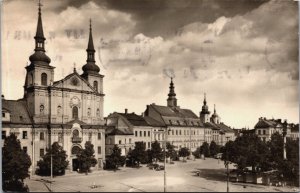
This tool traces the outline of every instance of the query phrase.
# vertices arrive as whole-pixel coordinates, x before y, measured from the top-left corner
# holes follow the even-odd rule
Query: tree
[[[121,149],[116,145],[115,144],[112,150],[112,154],[108,156],[107,156],[106,160],[106,164],[105,168],[108,169],[110,169],[117,170],[119,166],[124,165],[124,159],[121,155]]]
[[[19,141],[15,135],[16,134],[10,134],[4,141],[4,145],[2,149],[2,180],[3,190],[6,191],[28,191],[28,187],[24,185],[23,180],[28,177],[29,177],[29,169],[31,165],[31,161],[29,155],[21,149],[20,141]]]
[[[156,163],[157,161],[158,160],[162,160],[162,155],[163,157],[162,152],[162,148],[160,147],[160,143],[157,142],[159,141],[154,140],[156,141],[152,143],[151,146],[151,153],[153,160],[154,158]]]
[[[53,174],[54,175],[61,175],[65,174],[65,170],[67,167],[69,163],[67,160],[67,158],[66,151],[64,151],[62,146],[60,146],[58,142],[54,142],[51,147],[52,148],[46,149],[46,153],[42,158],[42,159],[38,161],[37,166],[39,167],[37,171],[37,174],[41,175],[45,175],[49,176],[51,173],[51,154],[52,154]]]
[[[166,151],[166,157],[169,158],[169,156],[171,160],[178,160],[178,155],[175,149],[174,145],[173,145],[168,142],[166,144],[167,153]]]
[[[80,150],[80,151],[77,155],[79,166],[80,173],[81,172],[86,172],[86,175],[89,171],[90,173],[90,167],[94,167],[97,163],[97,161],[94,154],[95,153],[94,149],[94,145],[89,141],[88,140],[85,144],[85,149]]]
[[[222,148],[223,153],[222,158],[225,161],[229,161],[237,164],[239,170],[242,171],[246,169],[244,168],[251,166],[253,172],[263,171],[267,171],[270,170],[270,166],[269,162],[270,152],[268,147],[257,135],[253,134],[244,134],[241,136],[237,137],[235,141],[230,141],[226,143],[224,148]]]
[[[216,141],[211,141],[209,148],[210,156],[214,156],[219,153],[220,149],[220,147],[214,142]]]
[[[190,155],[190,154],[189,150],[185,147],[184,147],[180,149],[178,154],[179,154],[180,157],[186,157]]]
[[[200,147],[200,152],[202,155],[203,153],[205,157],[209,157],[210,155],[209,148],[209,144],[207,142],[203,142],[203,143]]]
[[[196,158],[200,158],[201,154],[201,150],[200,147],[196,147],[198,148],[193,152],[193,154]]]
[[[139,166],[141,162],[146,162],[147,158],[147,152],[145,151],[146,147],[146,144],[143,142],[135,142],[135,148],[131,151],[129,153],[129,157],[128,155],[129,163],[130,161],[132,166],[138,165],[136,166],[140,167]]]

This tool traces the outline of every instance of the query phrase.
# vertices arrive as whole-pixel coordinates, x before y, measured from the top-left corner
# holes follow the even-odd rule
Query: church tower
[[[221,123],[220,122],[220,118],[216,112],[216,106],[214,103],[214,112],[212,116],[211,117],[211,122],[217,124]]]
[[[209,122],[209,119],[210,111],[208,111],[208,108],[206,100],[206,93],[204,93],[204,99],[203,103],[202,110],[200,113],[200,120],[204,123]]]
[[[30,114],[35,117],[40,116],[40,118],[47,120],[47,115],[49,112],[49,100],[47,88],[52,84],[54,77],[54,67],[49,65],[51,60],[45,53],[45,41],[46,39],[43,32],[43,29],[41,13],[41,2],[38,5],[38,20],[37,25],[36,34],[34,38],[35,40],[35,47],[34,52],[29,58],[31,64],[25,67],[26,71],[26,76],[24,88],[24,98],[26,99]]]
[[[174,87],[173,79],[171,76],[171,81],[170,85],[169,89],[170,88],[167,101],[167,106],[170,107],[177,107],[177,101],[175,92]]]
[[[90,20],[90,27],[88,45],[86,50],[87,52],[87,58],[86,62],[88,62],[82,67],[83,73],[81,76],[88,81],[90,85],[94,88],[97,93],[103,94],[103,75],[99,74],[100,70],[100,68],[96,65],[95,60],[95,51],[93,42],[92,29],[91,18]]]

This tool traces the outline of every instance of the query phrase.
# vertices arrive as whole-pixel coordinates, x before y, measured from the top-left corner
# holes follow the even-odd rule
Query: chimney
[[[277,119],[278,122],[281,123],[281,119]]]
[[[126,107],[125,109],[125,114],[129,113],[128,112],[128,109]]]

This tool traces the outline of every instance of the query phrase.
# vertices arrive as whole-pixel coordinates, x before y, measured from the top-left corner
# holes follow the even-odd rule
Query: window
[[[263,142],[267,141],[266,140],[266,137],[263,137]]]
[[[147,134],[146,136],[146,131],[144,131],[144,135],[146,138]]]
[[[23,131],[22,139],[23,137],[23,139],[27,139],[28,135],[27,137],[27,131]]]
[[[179,130],[179,135],[181,135],[181,130]]]
[[[267,134],[266,133],[266,130],[263,130],[263,135]]]
[[[74,106],[72,110],[72,118],[74,119],[78,119],[78,107]]]
[[[57,115],[61,115],[61,106],[58,106],[57,109]]]
[[[44,156],[44,149],[40,149],[40,157]]]
[[[73,129],[73,137],[79,137],[79,132],[76,128],[74,131]]]
[[[24,152],[27,153],[27,146],[24,146],[23,149]]]
[[[96,111],[97,118],[98,117],[100,116],[100,112],[99,107]]]
[[[148,142],[148,148],[152,148],[149,146],[151,146],[150,142]]]
[[[176,135],[178,135],[178,130],[176,130]]]
[[[63,135],[62,132],[59,132],[58,135],[58,143],[62,143],[63,139]]]
[[[150,131],[148,131],[148,137],[150,137]]]
[[[142,131],[140,131],[140,138],[142,135]]]
[[[258,134],[260,135],[261,134],[261,130],[258,130]]]
[[[98,146],[98,154],[101,154],[101,146]]]
[[[129,144],[131,144],[131,138],[129,138]]]
[[[91,116],[91,108],[88,108],[87,112],[87,116]]]
[[[6,137],[6,131],[2,131],[2,139],[5,139]]]
[[[177,124],[180,125],[180,121],[178,120],[177,119]]]
[[[101,133],[98,133],[98,140],[101,140]]]
[[[2,117],[5,117],[5,112],[2,112]]]
[[[122,140],[119,140],[119,144],[122,144]]]
[[[139,132],[135,131],[135,135],[137,138],[138,133]]]
[[[174,135],[174,130],[172,130],[172,135]]]
[[[44,140],[44,132],[41,132],[40,135],[40,140]]]
[[[184,130],[184,135],[186,135],[186,130]]]
[[[92,139],[92,135],[91,131],[88,135],[89,141],[93,140]]]
[[[41,76],[41,83],[43,86],[47,86],[47,74],[46,73],[42,73]]]
[[[172,121],[170,119],[169,121],[170,125],[172,125]]]
[[[44,114],[44,105],[40,105],[40,114]]]
[[[98,92],[98,82],[96,81],[94,81],[93,84],[94,89]]]

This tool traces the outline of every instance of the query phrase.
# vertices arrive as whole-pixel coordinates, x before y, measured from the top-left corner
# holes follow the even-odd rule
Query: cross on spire
[[[38,7],[39,11],[40,14],[41,11],[41,7],[44,5],[41,4],[41,0],[39,0],[38,5],[39,9]]]

